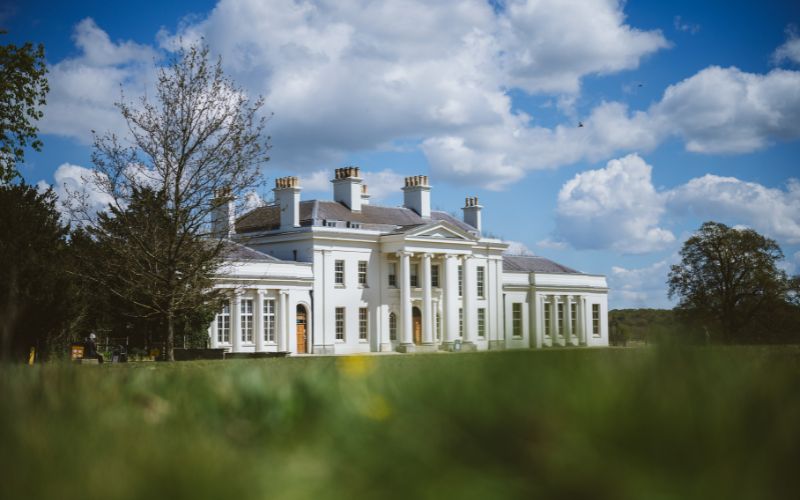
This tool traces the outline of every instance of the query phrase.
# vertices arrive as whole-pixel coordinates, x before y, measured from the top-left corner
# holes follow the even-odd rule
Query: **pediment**
[[[406,236],[412,238],[418,238],[444,240],[473,241],[476,239],[475,236],[449,223],[443,221],[426,225],[409,232]]]

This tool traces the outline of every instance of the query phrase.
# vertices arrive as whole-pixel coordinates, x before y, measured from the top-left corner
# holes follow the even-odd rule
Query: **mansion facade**
[[[431,188],[425,175],[405,178],[403,207],[372,206],[358,167],[348,167],[335,170],[332,201],[300,199],[301,188],[296,177],[277,178],[274,190],[276,203],[251,210],[237,218],[232,200],[221,198],[215,201],[213,232],[232,241],[216,287],[230,290],[230,297],[209,328],[210,346],[236,352],[286,352],[294,354],[342,354],[387,351],[412,352],[533,348],[557,346],[608,346],[607,287],[605,276],[581,273],[541,257],[503,255],[508,245],[500,240],[482,235],[481,210],[477,198],[466,198],[462,220],[431,208]]]

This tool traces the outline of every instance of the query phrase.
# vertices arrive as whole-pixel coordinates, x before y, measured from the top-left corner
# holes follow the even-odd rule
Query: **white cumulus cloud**
[[[779,64],[786,61],[796,64],[800,64],[800,37],[795,26],[789,26],[786,30],[787,38],[786,42],[777,48],[772,55],[772,59],[775,64]]]
[[[675,238],[671,231],[660,227],[661,217],[664,212],[664,196],[656,191],[651,178],[652,167],[637,155],[633,154],[622,158],[609,161],[605,168],[583,172],[577,175],[563,186],[558,196],[557,215],[557,229],[558,237],[581,249],[596,249],[609,248],[624,253],[644,253],[660,249],[674,242]]]
[[[663,225],[686,215],[706,220],[717,220],[733,226],[749,227],[784,244],[800,244],[800,180],[789,179],[784,188],[773,188],[731,177],[723,177],[710,174],[692,179],[671,189],[656,190],[651,177],[652,167],[636,154],[609,161],[605,168],[582,172],[563,185],[558,197],[555,241],[565,242],[578,249],[610,249],[623,253],[646,253],[671,247],[676,241],[674,234]]]

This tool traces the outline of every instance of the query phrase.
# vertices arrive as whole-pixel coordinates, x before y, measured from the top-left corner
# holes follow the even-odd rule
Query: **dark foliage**
[[[668,279],[669,295],[680,299],[677,311],[681,319],[700,328],[713,339],[728,342],[745,342],[796,341],[798,332],[796,294],[793,290],[796,286],[776,264],[783,258],[783,253],[775,241],[765,237],[750,229],[738,229],[714,222],[705,222],[699,231],[685,242],[680,252],[681,264],[672,266]]]
[[[68,261],[66,237],[68,229],[61,224],[55,204],[57,196],[50,190],[41,194],[33,187],[23,183],[0,185],[0,284],[0,353],[4,359],[25,356],[31,347],[39,347],[40,352],[45,348],[46,340],[63,336],[73,313],[71,297],[73,288],[65,269]]]
[[[19,176],[16,166],[24,160],[24,148],[28,146],[39,152],[43,143],[37,138],[37,128],[33,123],[43,117],[40,107],[45,105],[45,98],[49,88],[46,78],[46,72],[44,48],[41,44],[35,46],[29,42],[21,46],[12,44],[0,45],[0,182],[8,182]]]

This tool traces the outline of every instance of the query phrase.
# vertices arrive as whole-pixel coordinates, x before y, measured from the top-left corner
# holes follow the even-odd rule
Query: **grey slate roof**
[[[237,262],[250,261],[277,262],[282,262],[281,260],[253,249],[244,245],[231,241],[227,241],[223,243],[223,246],[222,254],[225,260]]]
[[[361,212],[353,212],[342,204],[334,201],[308,200],[300,202],[299,206],[300,212],[299,217],[301,226],[322,225],[324,220],[359,223],[362,229],[366,229],[390,232],[400,227],[406,227],[410,229],[436,220],[447,221],[465,231],[476,231],[473,227],[445,212],[437,211],[431,211],[431,219],[424,219],[411,209],[400,207],[388,207],[376,205],[363,205]],[[236,222],[236,233],[275,230],[280,228],[280,213],[279,208],[276,204],[257,208],[238,218]]]
[[[532,256],[519,256],[503,255],[503,269],[507,272],[531,272],[561,274],[584,274],[580,272],[557,263],[544,257]]]

